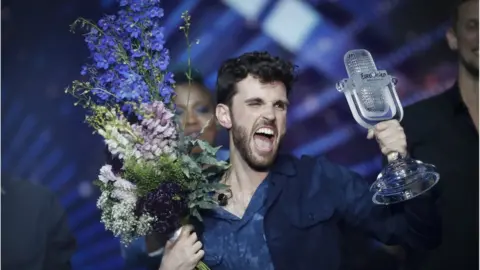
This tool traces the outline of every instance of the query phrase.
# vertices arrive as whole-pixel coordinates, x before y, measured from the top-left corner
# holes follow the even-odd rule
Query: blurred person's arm
[[[46,253],[45,266],[43,269],[68,270],[72,269],[71,263],[71,259],[76,250],[76,242],[74,237],[70,230],[67,220],[65,211],[64,210],[53,195],[50,198],[49,207],[44,211],[48,218],[47,221],[48,230],[47,235],[47,249]]]

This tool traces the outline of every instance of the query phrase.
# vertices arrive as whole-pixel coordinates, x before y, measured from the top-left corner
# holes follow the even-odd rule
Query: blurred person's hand
[[[178,238],[174,241],[170,240],[166,243],[161,265],[159,270],[193,270],[199,262],[204,256],[204,252],[202,249],[202,243],[198,239],[197,234],[193,230],[193,226],[187,225],[182,227],[181,232]]]

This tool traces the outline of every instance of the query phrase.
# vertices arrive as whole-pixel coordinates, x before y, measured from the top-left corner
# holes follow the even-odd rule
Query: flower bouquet
[[[78,19],[70,26],[73,32],[78,26],[85,31],[85,40],[91,53],[92,62],[82,67],[81,74],[89,78],[84,81],[75,81],[65,91],[76,99],[75,105],[82,105],[87,111],[86,122],[103,138],[111,155],[121,162],[120,170],[115,170],[110,163],[103,166],[96,182],[102,192],[97,204],[101,212],[101,223],[126,245],[136,238],[155,232],[170,235],[177,231],[189,217],[195,217],[201,220],[200,210],[213,208],[218,204],[211,194],[226,187],[221,184],[208,181],[225,171],[228,167],[227,162],[216,160],[216,153],[218,149],[195,137],[185,136],[175,114],[174,76],[167,69],[170,60],[169,52],[164,46],[165,42],[161,20],[164,14],[159,5],[160,0],[119,0],[120,8],[117,14],[104,16],[97,24],[83,18]],[[188,52],[191,46],[188,37],[190,17],[186,11],[182,16],[184,23],[179,29],[185,33]],[[204,150],[198,153],[191,153],[194,146]],[[191,77],[190,60],[186,77]],[[200,263],[198,269],[209,269],[204,264]]]

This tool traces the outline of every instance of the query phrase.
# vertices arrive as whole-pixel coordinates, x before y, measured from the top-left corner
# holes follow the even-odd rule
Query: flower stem
[[[192,81],[192,77],[191,62],[191,44],[189,38],[190,16],[187,10],[182,14],[182,18],[184,21],[184,25],[180,28],[184,33],[187,45],[187,73],[188,85],[189,85],[187,97],[186,107],[188,108],[189,103],[190,99]],[[182,126],[182,130],[185,130],[186,125],[186,121],[185,120]],[[188,119],[188,115],[189,111],[187,109],[186,111],[186,119]]]
[[[200,261],[197,265],[195,269],[200,270],[210,270],[210,268],[202,261]]]

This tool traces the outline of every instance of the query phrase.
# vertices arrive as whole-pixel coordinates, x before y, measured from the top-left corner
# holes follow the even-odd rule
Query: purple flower
[[[140,12],[142,8],[143,4],[142,6],[142,1],[133,1],[133,2],[130,7],[133,11],[138,12]]]
[[[165,83],[172,84],[176,83],[175,82],[174,78],[174,74],[172,72],[168,72],[164,75],[164,79],[163,79]]]
[[[79,73],[83,76],[87,75],[88,69],[88,67],[84,65],[83,65],[81,69],[81,73]]]
[[[140,198],[137,204],[137,215],[140,215],[145,212],[157,218],[157,222],[153,223],[153,230],[161,234],[168,234],[172,233],[181,226],[181,220],[188,212],[188,206],[187,202],[188,194],[180,185],[174,182],[161,183],[157,189]]]
[[[100,84],[105,85],[108,83],[113,81],[115,77],[115,75],[113,71],[112,70],[108,70],[107,72],[103,74],[98,77],[98,80]]]
[[[151,8],[148,12],[148,16],[151,18],[156,18],[154,17],[160,18],[164,16],[164,10],[158,7],[155,7]]]
[[[101,29],[102,27],[102,30],[107,30],[109,26],[109,23],[104,19],[100,19],[98,23],[98,27],[99,25]]]
[[[134,49],[136,50],[132,50],[132,57],[137,58],[145,56],[145,52],[144,52],[139,49]]]
[[[94,59],[96,63],[97,68],[99,68],[108,69],[109,65],[108,66],[108,62],[103,55],[99,53],[95,53],[94,55]]]
[[[155,67],[161,70],[161,71],[165,71],[167,68],[169,64],[170,58],[169,52],[167,49],[163,49],[159,55],[158,53],[154,59],[153,58],[153,63],[154,67]]]
[[[174,155],[177,144],[178,135],[176,125],[174,121],[174,114],[165,105],[165,104],[159,101],[155,101],[149,104],[142,104],[142,108],[145,116],[150,116],[142,119],[140,124],[133,124],[132,127],[138,135],[143,139],[144,143],[135,145],[135,152],[137,156],[147,160],[153,160],[162,155]]]
[[[113,38],[114,37],[109,36],[105,36],[99,40],[99,46],[104,46],[103,48],[109,47],[113,47],[115,46],[115,42]]]
[[[95,100],[101,104],[108,102],[133,102],[139,104],[149,102],[160,94],[163,102],[170,103],[173,92],[172,86],[174,82],[173,78],[161,82],[160,78],[164,77],[170,61],[168,50],[164,48],[165,43],[164,30],[160,20],[164,15],[164,10],[158,6],[159,0],[118,0],[121,9],[114,15],[106,15],[98,21],[98,29],[92,26],[84,38],[91,53],[92,64],[81,70],[81,75],[90,75],[90,84],[105,91],[92,91]]]
[[[130,32],[130,37],[135,38],[139,38],[141,34],[142,31],[141,28],[133,24],[130,24],[126,29],[129,34]]]
[[[159,51],[161,51],[164,47],[164,42],[161,40],[155,40],[153,41],[152,41],[150,46],[152,50]]]
[[[159,91],[160,95],[166,103],[170,103],[171,97],[173,96],[174,92],[174,90],[172,86],[167,84],[161,84],[160,87]]]

